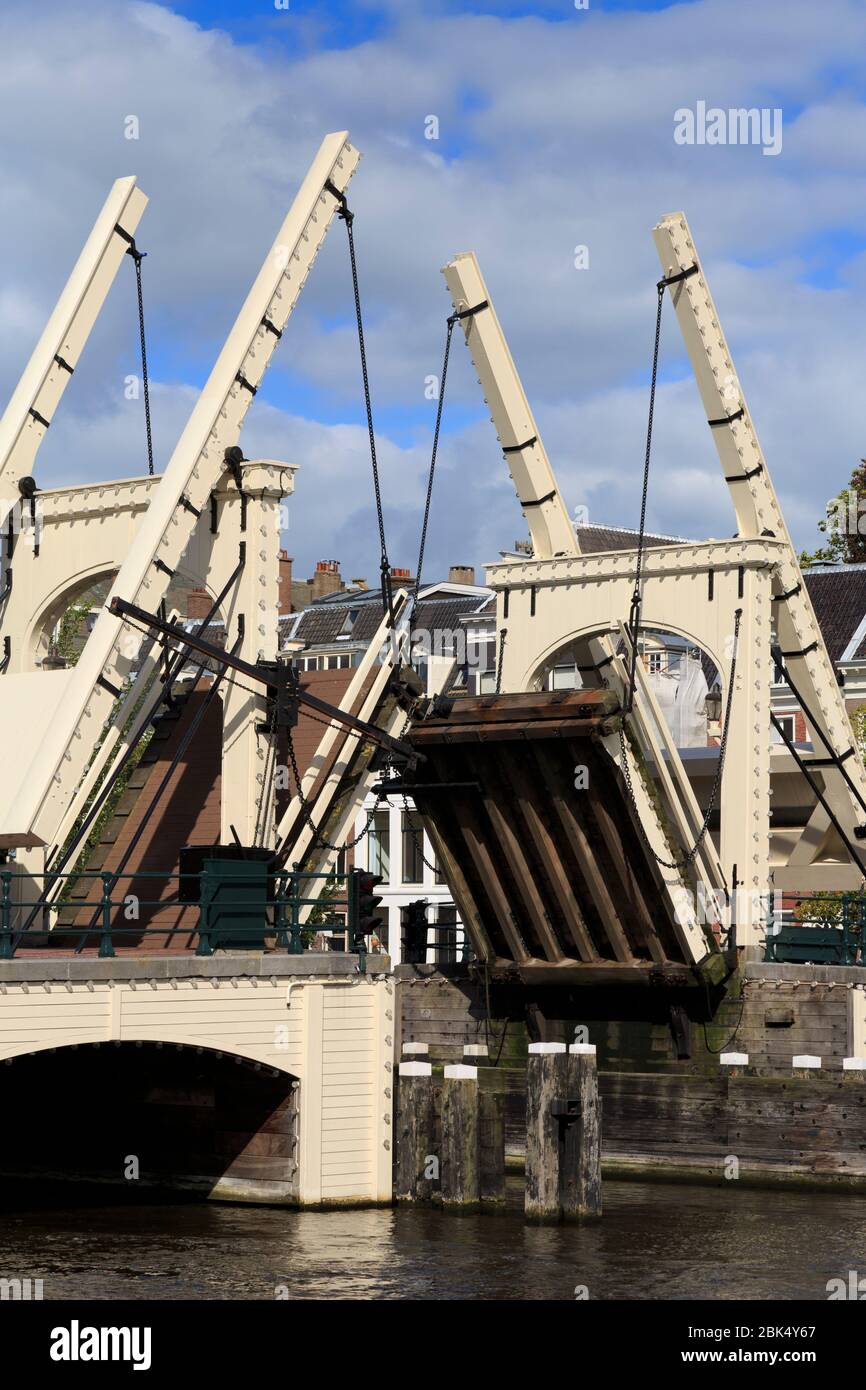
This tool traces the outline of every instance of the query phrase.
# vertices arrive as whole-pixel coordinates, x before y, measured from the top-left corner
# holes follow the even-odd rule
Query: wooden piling
[[[504,1209],[506,1198],[505,1175],[505,1099],[503,1091],[494,1091],[479,1086],[478,1104],[480,1180],[480,1198],[483,1209],[498,1210]]]
[[[565,1043],[531,1043],[528,1050],[526,1100],[525,1216],[531,1220],[556,1221],[560,1220],[560,1197],[558,1123],[553,1116],[553,1100],[565,1093],[568,1060]]]
[[[396,1139],[394,1186],[394,1199],[399,1202],[423,1202],[431,1200],[433,1188],[432,1170],[430,1161],[433,1156],[434,1110],[432,1067],[429,1062],[400,1062],[398,1069],[395,1135]]]
[[[601,1215],[602,1208],[600,1149],[600,1105],[595,1047],[587,1044],[571,1044],[568,1056],[568,1078],[569,1096],[577,1100],[577,1115],[575,1119],[568,1117],[563,1125],[560,1192],[562,1219],[568,1220],[590,1215]]]
[[[443,1207],[453,1211],[477,1211],[481,1201],[479,1126],[479,1092],[477,1067],[458,1064],[445,1067],[443,1076],[441,1122],[442,1144],[440,1190]]]
[[[527,1102],[525,1216],[533,1221],[557,1221],[602,1213],[600,1166],[600,1108],[595,1046],[575,1043],[567,1053],[564,1043],[533,1043],[529,1048],[527,1075]]]

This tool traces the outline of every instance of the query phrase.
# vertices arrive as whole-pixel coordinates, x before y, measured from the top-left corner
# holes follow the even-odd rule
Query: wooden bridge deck
[[[456,698],[449,712],[414,725],[409,739],[425,759],[404,781],[424,819],[478,957],[498,971],[516,970],[525,981],[559,983],[690,983],[694,982],[656,883],[657,868],[641,838],[618,769],[600,741],[611,729],[617,702],[602,689]]]

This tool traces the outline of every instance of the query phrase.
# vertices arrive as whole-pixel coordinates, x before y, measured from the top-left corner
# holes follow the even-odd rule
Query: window
[[[663,672],[663,667],[664,653],[660,651],[652,651],[647,654],[647,669],[652,674],[657,674]]]
[[[457,945],[458,925],[456,907],[452,904],[440,904],[437,910],[436,951],[436,964],[457,962]]]
[[[791,742],[795,742],[795,717],[792,713],[783,715],[774,712],[779,724],[784,731],[784,733]],[[771,725],[771,741],[776,744],[784,742],[782,735],[776,725]]]
[[[409,884],[420,884],[423,880],[423,831],[420,818],[417,813],[404,811],[402,815],[402,882]]]
[[[375,812],[368,834],[368,869],[370,873],[381,875],[386,882],[390,880],[390,818],[388,810]]]
[[[554,666],[549,676],[549,689],[553,690],[574,689],[578,684],[578,675],[575,662]]]

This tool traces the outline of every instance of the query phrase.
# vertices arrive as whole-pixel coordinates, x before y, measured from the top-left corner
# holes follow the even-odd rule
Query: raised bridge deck
[[[426,823],[478,958],[498,972],[516,971],[525,983],[692,983],[696,981],[659,888],[659,870],[640,835],[620,772],[601,741],[611,732],[617,709],[615,697],[601,689],[456,698],[448,712],[413,726],[409,739],[425,759],[404,781]],[[711,956],[718,948],[709,933],[705,947]]]

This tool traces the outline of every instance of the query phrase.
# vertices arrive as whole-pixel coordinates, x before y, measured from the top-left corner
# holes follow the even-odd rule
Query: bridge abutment
[[[391,1202],[391,1096],[394,1040],[394,988],[384,960],[368,957],[366,974],[359,974],[357,956],[333,952],[298,956],[256,954],[148,957],[16,959],[0,962],[0,1099],[10,1132],[23,1136],[21,1146],[7,1145],[0,1166],[5,1174],[171,1188],[219,1200],[272,1203],[307,1207]]]

